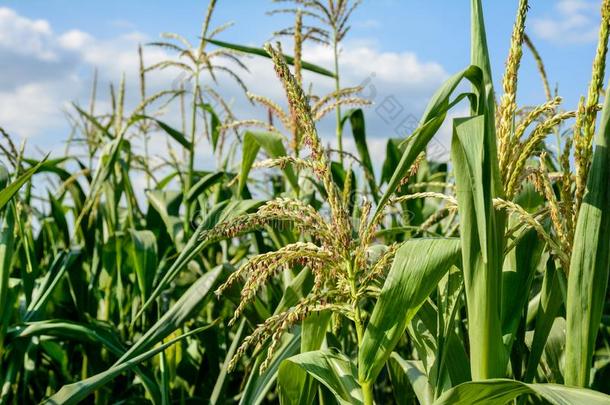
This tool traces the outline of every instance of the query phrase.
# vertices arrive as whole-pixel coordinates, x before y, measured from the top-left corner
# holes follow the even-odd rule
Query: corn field
[[[362,96],[362,87],[346,87],[341,78],[341,48],[360,0],[286,0],[273,3],[271,14],[289,14],[295,23],[274,35],[275,40],[259,48],[224,41],[214,16],[217,0],[210,0],[196,43],[174,32],[140,48],[140,104],[128,111],[125,80],[111,86],[111,111],[98,112],[98,83],[93,83],[90,102],[71,106],[68,116],[72,131],[63,157],[33,155],[2,129],[0,184],[0,403],[292,404],[610,404],[610,131],[610,96],[604,81],[610,23],[610,0],[602,0],[596,51],[588,84],[578,105],[567,105],[549,85],[543,62],[527,33],[528,0],[515,0],[515,18],[501,84],[494,89],[481,0],[471,0],[470,64],[451,76],[433,95],[415,130],[403,139],[388,139],[383,162],[375,163],[368,146],[365,121],[371,102]],[[286,97],[281,101],[248,92],[240,76],[251,58],[268,58]],[[519,69],[525,52],[535,56],[547,102],[540,105],[517,105]],[[218,74],[244,87],[243,97],[268,113],[268,120],[235,116],[214,83]],[[149,95],[146,77],[159,70],[180,72],[182,85]],[[443,124],[452,130],[448,162],[436,161],[425,153]],[[306,43],[323,43],[334,51],[334,67],[329,69],[307,62]],[[302,73],[333,80],[331,94],[314,94]],[[160,164],[154,163],[147,146],[152,136],[165,136],[167,148]],[[322,117],[334,120],[335,149],[326,146],[318,133]],[[149,48],[161,48],[175,57],[146,66],[144,56]],[[202,171],[196,152],[203,149],[214,151],[215,169]],[[181,114],[181,125],[171,126],[161,112],[169,105]],[[447,118],[458,106],[468,109],[463,118]],[[343,149],[346,139],[355,144],[357,154]],[[146,178],[146,190],[140,190],[135,176]]]

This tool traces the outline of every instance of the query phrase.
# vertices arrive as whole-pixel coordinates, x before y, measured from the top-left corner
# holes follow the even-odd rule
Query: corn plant
[[[340,87],[339,50],[359,1],[293,1],[270,12],[294,14],[294,25],[274,33],[292,41],[294,56],[283,53],[280,45],[246,46],[216,39],[229,25],[211,29],[216,0],[210,1],[196,46],[178,34],[164,34],[163,41],[147,44],[175,52],[176,58],[146,66],[146,47],[139,47],[139,105],[127,105],[125,79],[109,88],[110,109],[100,109],[97,73],[87,108],[75,103],[68,117],[72,129],[63,157],[35,156],[1,128],[0,203],[0,403],[236,403],[445,404],[504,403],[603,404],[610,402],[610,371],[608,311],[608,252],[610,93],[603,91],[610,16],[610,1],[602,0],[598,44],[587,94],[575,109],[565,109],[558,91],[551,92],[544,60],[527,34],[528,0],[519,0],[499,97],[495,95],[481,1],[471,0],[471,64],[449,78],[431,98],[416,130],[405,139],[389,139],[379,174],[367,145],[366,106],[359,87]],[[268,120],[235,116],[222,96],[221,73],[240,83],[247,70],[247,55],[269,59],[285,92],[285,103],[245,91],[245,99],[268,110]],[[517,105],[519,68],[530,51],[542,78],[545,103],[532,106]],[[450,162],[434,162],[425,151],[453,108],[469,105],[467,116],[453,119]],[[180,85],[149,95],[146,81],[161,68],[184,73]],[[333,71],[307,62],[307,41],[318,41],[334,48]],[[336,114],[337,149],[324,147],[317,123],[331,112]],[[335,80],[335,92],[320,96],[302,75],[304,70]],[[215,168],[201,170],[195,156],[205,147],[216,155]],[[160,136],[166,147],[162,156],[151,156],[150,140]],[[349,129],[357,150],[352,154],[342,148]],[[179,111],[180,126],[170,126],[167,111]],[[138,177],[145,176],[146,188],[141,194],[135,185]]]

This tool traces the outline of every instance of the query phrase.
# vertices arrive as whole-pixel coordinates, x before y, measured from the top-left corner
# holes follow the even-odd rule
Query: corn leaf
[[[0,210],[6,206],[6,205],[11,199],[19,190],[42,166],[46,160],[46,156],[34,166],[28,169],[16,179],[8,185],[4,186],[0,193]]]
[[[283,361],[298,353],[300,345],[300,331],[296,329],[294,334],[286,333],[282,336],[282,340],[280,346],[275,353],[270,365],[261,375],[259,372],[260,363],[264,360],[265,353],[260,354],[254,363],[253,370],[248,379],[239,403],[241,405],[260,405],[265,399],[265,397],[276,381],[278,377],[278,371]]]
[[[459,240],[455,239],[442,239],[415,239],[405,242],[398,250],[366,329],[358,357],[359,382],[370,382],[374,381],[386,362],[404,331],[407,324],[413,317],[430,294],[436,287],[440,279],[446,274],[450,267],[460,259]]]
[[[525,374],[523,378],[524,382],[532,382],[536,374],[537,369],[554,322],[560,310],[563,299],[561,292],[559,278],[562,275],[556,270],[553,259],[548,261],[541,288],[540,299],[536,313],[535,324],[532,341]]]
[[[349,120],[356,148],[358,152],[365,174],[374,201],[377,202],[379,198],[379,193],[376,181],[375,180],[374,170],[366,139],[366,134],[364,114],[362,109],[358,108],[347,111],[341,121],[341,128],[343,128],[344,124]]]
[[[121,362],[115,365],[103,372],[75,383],[65,385],[56,393],[44,402],[46,404],[65,404],[63,405],[75,404],[85,399],[93,392],[122,373],[129,370],[142,362],[151,358],[176,343],[190,336],[203,331],[210,326],[205,326],[183,334],[167,342],[130,359]]]
[[[157,267],[157,241],[154,233],[148,230],[131,230],[130,235],[131,236],[130,253],[143,303],[150,294]]]
[[[410,393],[414,393],[417,399],[421,405],[428,405],[432,404],[434,397],[434,392],[433,388],[429,383],[427,376],[422,370],[421,361],[405,360],[397,353],[393,351],[387,363],[389,373],[397,403],[406,405],[414,402],[408,400]]]
[[[585,191],[576,226],[568,280],[567,305],[567,327],[565,376],[566,384],[586,387],[589,383],[589,375],[592,362],[592,358],[605,300],[610,266],[610,207],[610,138],[610,89],[606,94],[599,128],[595,136],[593,157]]]
[[[242,149],[243,153],[241,167],[238,185],[238,195],[242,192],[248,179],[248,175],[260,148],[261,148],[272,158],[279,158],[287,155],[283,142],[283,138],[280,134],[268,132],[253,132],[249,131],[244,134]],[[298,181],[291,166],[287,165],[283,170],[289,182],[294,189],[298,189]]]
[[[118,358],[125,353],[125,347],[119,340],[115,331],[101,324],[92,323],[86,324],[60,320],[48,320],[44,321],[30,322],[10,328],[7,336],[13,341],[15,339],[26,339],[37,336],[45,336],[54,337],[71,341],[82,342],[86,342],[102,346]],[[134,371],[139,375],[152,398],[154,403],[160,403],[160,393],[156,382],[151,372],[146,368],[140,366],[136,366]]]
[[[184,134],[166,123],[160,120],[150,116],[144,115],[137,115],[132,118],[132,123],[144,119],[150,120],[154,122],[168,135],[187,149],[191,149],[191,142],[189,142]]]
[[[497,244],[494,240],[497,236],[495,217],[493,210],[489,161],[485,159],[488,153],[485,147],[486,141],[486,117],[480,115],[475,117],[455,120],[451,154],[455,169],[456,187],[461,230],[462,260],[469,326],[468,330],[470,339],[472,376],[475,380],[501,376],[504,374],[507,358],[502,338],[501,323],[501,291],[503,250],[499,250]]]
[[[1,219],[0,236],[0,356],[4,351],[4,338],[11,313],[11,306],[8,305],[10,292],[9,285],[9,280],[13,258],[13,248],[15,239],[14,234],[15,223],[13,206],[9,205],[7,210],[3,214]]]
[[[356,369],[351,360],[338,351],[329,349],[302,353],[284,360],[280,366],[278,377],[278,382],[281,392],[281,398],[289,402],[284,403],[294,404],[303,403],[293,400],[300,398],[301,391],[293,391],[294,387],[293,382],[302,372],[306,372],[330,390],[340,404],[362,404],[362,393],[356,378]]]
[[[160,342],[172,332],[183,325],[211,294],[223,270],[223,266],[218,266],[213,270],[203,275],[194,283],[189,288],[167,312],[151,327],[146,332],[142,337],[135,342],[123,356],[119,359],[115,365],[134,357]]]
[[[206,38],[205,41],[217,46],[238,51],[249,54],[270,58],[270,55],[262,48],[258,48],[240,45]],[[331,71],[311,63],[302,60],[301,64],[302,68],[328,77],[334,78],[336,76]],[[283,55],[287,64],[292,65],[294,64],[294,60],[293,56]]]
[[[477,105],[471,93],[462,93],[456,96],[455,100],[450,99],[458,85],[465,79],[469,80],[476,88],[480,88],[482,81],[482,71],[476,66],[470,66],[449,78],[437,91],[429,103],[425,111],[418,127],[410,137],[406,139],[402,146],[404,147],[401,158],[388,183],[386,190],[379,200],[374,216],[380,215],[385,205],[391,196],[397,189],[402,179],[406,176],[419,154],[425,150],[428,144],[440,128],[445,119],[447,112],[464,98],[469,98],[472,104]]]
[[[23,318],[25,322],[36,320],[37,316],[41,313],[45,305],[50,298],[53,292],[58,285],[66,271],[68,271],[82,252],[78,250],[72,250],[66,252],[64,251],[59,253],[49,268],[40,285],[35,291],[32,297],[32,299]]]
[[[206,245],[205,233],[217,224],[241,214],[260,205],[260,202],[252,200],[236,201],[229,202],[228,200],[214,206],[203,219],[180,252],[177,258],[174,260],[152,292],[150,296],[136,315],[133,322],[146,310],[177,275]]]
[[[466,405],[477,404],[502,405],[519,397],[526,394],[539,396],[554,405],[577,405],[581,404],[600,405],[609,403],[610,396],[591,390],[554,384],[528,384],[518,381],[506,379],[491,379],[489,380],[463,383],[445,392],[433,405]]]

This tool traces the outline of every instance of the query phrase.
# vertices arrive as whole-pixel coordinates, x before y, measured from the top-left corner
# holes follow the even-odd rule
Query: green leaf
[[[157,241],[155,235],[149,230],[130,230],[131,237],[130,252],[131,257],[138,283],[143,303],[147,298],[151,292],[153,281],[157,267]]]
[[[301,330],[301,353],[317,350],[321,348],[332,314],[330,311],[322,311],[310,313],[304,321],[303,319]],[[291,391],[300,393],[298,397],[284,398],[284,391],[280,391],[282,398],[281,403],[288,403],[311,404],[314,400],[318,385],[315,379],[310,375],[304,372],[295,372],[290,379]]]
[[[44,402],[46,404],[62,404],[64,405],[75,404],[85,399],[94,391],[98,389],[108,382],[115,378],[120,374],[131,369],[140,363],[153,357],[167,348],[180,341],[190,336],[202,332],[211,326],[205,326],[183,334],[169,341],[139,355],[115,365],[105,371],[75,383],[65,385],[56,393]]]
[[[519,240],[516,245],[514,250],[508,256],[506,262],[509,263],[510,268],[503,271],[502,276],[502,332],[506,346],[509,352],[515,336],[519,322],[523,314],[523,309],[526,305],[530,296],[530,291],[533,279],[540,262],[545,244],[541,238],[539,238],[535,230],[529,229]]]
[[[377,202],[379,198],[379,191],[375,179],[374,170],[366,139],[366,135],[364,114],[362,109],[352,109],[345,114],[341,121],[341,126],[343,129],[344,123],[349,119],[355,144],[365,173],[364,174],[367,180],[374,200]]]
[[[270,58],[270,55],[262,48],[258,48],[234,44],[216,40],[206,38],[205,41],[217,46],[225,48],[239,51],[245,53]],[[332,72],[319,66],[313,64],[302,60],[301,64],[302,68],[328,77],[334,78],[335,76]],[[284,55],[285,60],[287,64],[292,65],[294,64],[294,59],[292,56]]]
[[[143,119],[147,119],[153,121],[165,132],[172,138],[183,146],[187,149],[191,150],[191,142],[189,142],[184,134],[162,121],[153,117],[145,115],[137,115],[132,118],[133,122]]]
[[[282,337],[282,341],[279,347],[275,353],[270,365],[262,374],[259,374],[259,367],[264,358],[267,353],[262,353],[257,358],[254,364],[253,369],[248,379],[239,403],[241,405],[257,405],[262,403],[278,377],[278,370],[284,360],[298,353],[300,344],[300,331],[293,334],[285,333]]]
[[[178,256],[172,263],[153,290],[150,296],[136,315],[132,323],[136,321],[178,274],[207,244],[206,236],[206,232],[218,224],[242,214],[260,205],[260,202],[254,200],[230,201],[227,200],[212,207],[193,233],[186,244],[181,250]]]
[[[242,160],[238,186],[238,195],[241,195],[247,181],[249,173],[258,153],[261,146],[271,158],[279,158],[287,155],[283,142],[283,138],[280,134],[268,132],[255,132],[247,131],[244,136],[242,147]],[[291,166],[287,165],[283,170],[293,189],[298,189],[298,181]]]
[[[278,382],[283,400],[300,398],[300,392],[294,392],[293,382],[301,372],[306,372],[331,391],[337,401],[342,404],[363,404],[361,388],[356,380],[356,369],[352,362],[343,354],[335,350],[328,349],[307,352],[299,354],[283,361],[280,367]],[[290,401],[289,403],[299,403]]]
[[[11,203],[0,219],[1,223],[0,230],[0,357],[3,353],[4,349],[4,338],[9,319],[11,317],[13,308],[8,306],[10,292],[9,285],[9,280],[13,258],[13,248],[15,240],[15,222],[13,205]]]
[[[65,252],[60,252],[53,261],[39,286],[35,292],[24,316],[24,321],[36,320],[36,317],[39,315],[63,276],[72,266],[81,253],[78,249]]]
[[[86,324],[60,320],[45,320],[47,321],[30,322],[14,327],[9,330],[8,337],[11,339],[28,339],[35,336],[49,336],[72,341],[91,343],[97,345],[101,345],[118,358],[125,353],[125,348],[118,338],[116,332],[105,325],[93,323]],[[136,366],[135,371],[142,380],[154,403],[159,403],[160,393],[154,377],[147,368]]]
[[[212,146],[215,152],[217,145],[220,134],[220,130],[222,125],[221,121],[210,103],[198,104],[202,109],[210,114],[210,120],[211,134],[210,134]]]
[[[210,399],[210,404],[213,405],[218,404],[224,394],[224,390],[226,385],[227,376],[229,372],[228,366],[236,351],[241,341],[241,339],[245,330],[246,319],[243,319],[233,337],[233,340],[227,352],[218,377],[214,386]]]
[[[82,117],[83,117],[106,136],[110,139],[114,137],[110,134],[109,129],[113,123],[111,119],[106,126],[102,125],[99,121],[95,116],[91,115],[87,112],[74,103],[73,102],[73,106]]]
[[[39,162],[39,163],[32,167],[28,169],[15,180],[11,183],[4,187],[0,192],[0,210],[2,210],[11,199],[28,180],[39,170],[46,160],[46,157]],[[4,179],[6,179],[6,170],[5,172]]]
[[[562,275],[555,268],[554,260],[551,257],[548,261],[542,284],[540,295],[540,299],[536,313],[535,326],[527,364],[526,372],[523,378],[524,382],[532,382],[535,376],[542,354],[555,320],[559,312],[563,299],[561,292],[559,279]]]
[[[197,198],[200,195],[214,185],[220,183],[224,178],[228,174],[222,171],[210,173],[204,176],[193,185],[189,190],[186,197],[186,201],[189,203],[193,203]]]
[[[485,116],[480,115],[474,117],[454,120],[454,132],[452,140],[451,156],[454,167],[462,249],[462,258],[468,318],[472,375],[474,380],[504,376],[508,357],[502,340],[501,321],[501,292],[503,253],[502,242],[497,240],[503,238],[503,228],[499,224],[493,208],[493,203],[491,167],[488,158],[489,154],[486,147],[486,139],[489,135]]]
[[[359,381],[364,382],[373,382],[390,356],[407,325],[447,271],[460,259],[459,239],[442,239],[415,239],[405,242],[398,250],[366,329],[362,343],[359,350],[358,360]]]
[[[418,127],[408,139],[404,142],[402,156],[390,179],[386,190],[379,200],[374,216],[380,215],[390,197],[394,193],[409,170],[421,152],[425,150],[428,144],[440,128],[445,119],[447,112],[465,97],[472,98],[472,93],[464,93],[460,94],[452,101],[449,100],[457,86],[465,79],[469,80],[475,87],[480,87],[482,82],[482,71],[476,66],[470,66],[449,78],[437,91],[429,103],[425,111]],[[476,100],[471,100],[471,104],[476,105]]]
[[[181,248],[180,244],[181,240],[180,235],[183,228],[183,222],[178,215],[178,208],[182,199],[182,193],[177,191],[147,190],[146,194],[149,204],[149,211],[151,207],[159,215],[165,227],[167,233],[178,248]]]
[[[136,341],[124,355],[117,361],[117,365],[123,361],[127,360],[143,352],[161,341],[171,333],[184,324],[211,294],[216,284],[223,269],[223,265],[215,267],[215,269],[203,275],[184,292],[175,304],[151,327],[147,330],[141,338]]]
[[[405,405],[413,403],[413,400],[409,401],[409,394],[414,393],[421,405],[427,405],[432,404],[434,396],[433,388],[429,383],[428,378],[422,370],[421,362],[403,359],[399,354],[393,351],[387,363],[395,398],[398,404]]]
[[[401,160],[402,153],[400,149],[400,144],[402,143],[402,139],[398,138],[392,138],[387,140],[386,147],[386,151],[385,158],[383,163],[382,168],[380,183],[381,185],[385,183],[390,181],[396,168]]]
[[[609,404],[610,396],[591,390],[554,384],[528,384],[518,381],[507,379],[493,379],[481,381],[463,383],[445,392],[433,405],[469,405],[476,404],[503,405],[523,395],[527,394],[540,396],[552,404],[557,405],[578,405],[582,404],[593,405]]]
[[[606,94],[599,128],[595,136],[593,159],[588,176],[586,188],[578,216],[575,233],[568,280],[566,315],[567,327],[566,344],[565,377],[566,384],[587,387],[589,383],[589,376],[595,344],[604,307],[610,269],[610,210],[610,126],[610,87]]]
[[[64,209],[60,201],[53,196],[51,192],[48,192],[48,197],[50,204],[51,211],[51,215],[60,233],[59,237],[60,236],[66,246],[70,246],[70,233]]]

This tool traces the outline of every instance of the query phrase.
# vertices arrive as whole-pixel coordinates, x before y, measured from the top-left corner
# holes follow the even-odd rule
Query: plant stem
[[[353,262],[350,260],[348,267],[348,272],[350,279],[350,284],[352,299],[352,306],[354,313],[354,322],[356,330],[358,344],[358,348],[362,346],[364,334],[364,326],[358,300],[355,270],[353,266]],[[373,387],[371,381],[359,381],[363,394],[364,405],[374,405],[373,394]]]
[[[199,69],[198,69],[194,76],[193,92],[191,124],[189,155],[188,172],[185,181],[184,197],[185,199],[193,183],[194,162],[196,139],[196,129],[197,107],[197,103],[200,90],[199,77]],[[187,235],[187,230],[190,224],[191,210],[191,204],[185,201],[186,210],[185,214],[183,227],[185,236]]]
[[[342,167],[343,167],[343,148],[342,139],[341,116],[341,110],[340,106],[336,106],[336,132],[339,154],[339,160]],[[338,46],[337,33],[335,29],[333,45],[334,56],[335,78],[335,90],[338,92],[340,89],[340,78],[338,56]]]

